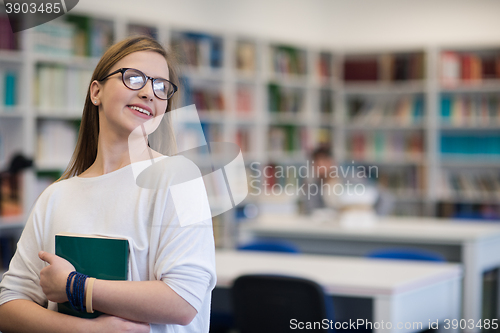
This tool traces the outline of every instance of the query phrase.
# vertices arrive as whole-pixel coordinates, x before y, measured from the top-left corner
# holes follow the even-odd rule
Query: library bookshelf
[[[23,215],[17,218],[22,221],[38,195],[66,167],[73,149],[89,78],[100,56],[108,45],[131,34],[149,34],[174,51],[179,57],[181,75],[180,106],[196,104],[207,141],[226,141],[238,143],[243,152],[249,180],[256,179],[255,167],[262,171],[265,166],[302,166],[314,148],[323,145],[331,148],[335,161],[340,164],[375,165],[379,171],[374,181],[392,193],[396,201],[394,215],[436,215],[453,217],[490,217],[498,213],[500,196],[500,76],[500,45],[469,47],[419,47],[404,49],[354,50],[304,46],[218,31],[196,31],[188,27],[173,27],[87,13],[75,12],[49,24],[20,33],[15,40],[0,45],[0,171],[6,168],[9,156],[18,151],[35,159],[35,167],[23,175]],[[213,219],[217,246],[230,247],[234,241],[234,211]],[[273,199],[250,192],[245,202],[259,205]],[[298,184],[294,178],[261,179],[260,183]],[[7,33],[4,16],[0,25],[2,40]]]

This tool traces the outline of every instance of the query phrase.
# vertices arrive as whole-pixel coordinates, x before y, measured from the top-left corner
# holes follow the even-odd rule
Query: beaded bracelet
[[[71,292],[71,283],[72,279],[77,273],[75,270],[68,275],[66,286],[66,292],[68,300],[71,306],[74,310],[76,310],[75,306],[72,304],[74,304],[73,300],[73,296]]]
[[[66,292],[68,300],[72,308],[76,311],[85,311],[86,308],[84,304],[85,282],[88,277],[87,275],[73,271],[68,276],[66,286]],[[71,283],[73,287],[71,291],[71,289]]]

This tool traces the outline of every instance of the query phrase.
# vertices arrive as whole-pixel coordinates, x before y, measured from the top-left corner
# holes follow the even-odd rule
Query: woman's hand
[[[150,328],[149,324],[145,323],[136,322],[127,320],[119,317],[104,314],[92,320],[94,326],[92,332],[98,333],[117,332],[145,333],[150,333]]]
[[[40,259],[48,263],[50,265],[40,270],[40,285],[43,291],[49,300],[55,302],[60,303],[68,301],[66,291],[66,284],[68,276],[71,272],[75,270],[74,266],[66,260],[54,254],[42,251],[38,253]]]

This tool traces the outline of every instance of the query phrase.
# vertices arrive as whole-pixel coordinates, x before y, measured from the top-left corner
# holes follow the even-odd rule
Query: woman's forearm
[[[31,301],[19,299],[8,302],[0,306],[0,331],[4,333],[16,332],[36,333],[48,333],[93,332],[93,324],[91,320],[74,317],[49,310]]]
[[[186,325],[190,323],[197,313],[195,309],[186,301],[171,289],[167,284],[162,281],[113,281],[96,279],[94,283],[92,298],[93,309],[98,310],[104,313],[139,322]],[[56,255],[40,250],[39,258],[50,264],[40,271],[40,286],[49,300],[56,302],[62,302],[67,301],[66,290],[65,290],[68,274],[75,268],[68,261]],[[85,290],[89,284],[87,279]]]
[[[99,279],[94,282],[92,301],[93,309],[109,314],[136,321],[152,323],[156,323],[186,325],[190,323],[197,313],[195,309],[186,301],[176,293],[166,284],[162,281],[119,281],[99,280]]]

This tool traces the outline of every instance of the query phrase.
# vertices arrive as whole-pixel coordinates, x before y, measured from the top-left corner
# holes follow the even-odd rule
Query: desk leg
[[[445,316],[445,320],[441,320],[437,329],[438,333],[459,333],[460,331],[459,326],[453,329],[453,320],[455,319],[460,322],[461,317],[460,315],[462,311],[462,292],[463,288],[462,283],[462,279],[458,279],[451,287],[451,297],[448,303],[449,307],[448,311],[450,312]]]
[[[476,322],[482,318],[482,304],[483,280],[482,271],[477,261],[478,255],[478,250],[476,245],[473,242],[465,244],[462,250],[464,273],[464,279],[463,283],[464,287],[463,292],[463,306],[462,319],[468,320],[472,319]],[[464,333],[475,333],[481,331],[478,329],[465,329]]]
[[[384,296],[378,296],[374,298],[373,311],[374,312],[373,317],[373,322],[381,324],[382,323],[392,322],[394,311],[395,306],[394,301],[392,297],[383,295]],[[388,333],[397,331],[393,328],[389,329],[386,327],[382,328],[382,327],[378,328],[374,327],[373,329],[373,333]]]
[[[378,323],[373,328],[374,333],[413,333],[420,332],[429,328],[438,328],[440,332],[452,333],[456,333],[457,329],[453,330],[450,324],[454,319],[459,320],[461,307],[460,296],[462,287],[461,283],[461,279],[457,277],[454,279],[437,283],[411,291],[395,295],[379,295],[374,298],[373,311],[373,324]]]
[[[496,309],[496,317],[491,319],[499,319],[500,321],[500,269],[498,266],[496,269],[496,305],[495,303]]]

